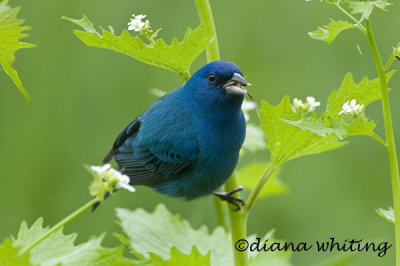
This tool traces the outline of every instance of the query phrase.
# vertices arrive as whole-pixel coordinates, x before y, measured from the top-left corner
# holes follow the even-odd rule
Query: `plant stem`
[[[94,198],[77,210],[72,213],[68,216],[55,225],[45,233],[38,238],[31,244],[27,247],[23,249],[19,252],[20,255],[29,251],[42,241],[57,231],[65,225],[74,219],[88,209],[95,203],[99,200],[95,198]]]
[[[227,226],[225,222],[225,210],[226,204],[217,197],[213,197],[215,209],[216,214],[217,218],[217,223],[218,225],[223,227],[226,229]],[[219,192],[223,191],[221,188],[216,191]]]
[[[361,25],[361,21],[359,21],[353,16],[348,12],[341,6],[340,7],[339,0],[335,5],[338,9],[354,22],[356,27],[360,29],[360,31],[366,34],[366,30],[364,26]]]
[[[388,147],[388,144],[380,137],[374,132],[373,132],[371,136],[373,138],[379,143],[386,148]]]
[[[390,104],[387,86],[386,72],[385,72],[377,46],[371,27],[370,20],[365,21],[367,35],[373,56],[380,81],[381,92],[382,98],[382,106],[384,119],[386,139],[387,143],[387,149],[389,161],[392,185],[393,201],[394,206],[395,222],[395,230],[396,252],[396,265],[400,266],[400,196],[399,173],[398,163],[397,159],[395,143],[391,113],[390,108]]]
[[[238,240],[247,238],[246,230],[247,220],[247,215],[241,210],[236,212],[233,207],[229,205],[229,213],[232,236],[232,246],[234,257],[234,266],[244,266],[248,265],[248,256],[247,251],[240,252],[235,248],[235,244]],[[207,47],[206,51],[207,57],[207,61],[210,62],[220,60],[220,56],[217,38],[214,21],[211,8],[208,0],[195,0],[199,16],[201,23],[204,23],[208,28],[214,32],[214,39],[212,43]],[[223,206],[223,203],[219,200],[213,202],[215,202],[219,224],[223,222],[225,217]],[[226,183],[225,188],[228,192],[229,191],[236,189],[238,185],[237,175],[234,174]],[[221,190],[224,190],[224,186],[222,186]],[[226,229],[228,227],[224,224]]]
[[[210,30],[214,31],[214,39],[211,43],[207,48],[206,50],[207,58],[207,62],[211,62],[213,61],[220,60],[220,56],[218,44],[216,31],[213,17],[211,8],[208,0],[195,0],[199,17],[201,23],[205,24]]]
[[[399,48],[400,46],[400,42],[399,42],[394,49],[392,53],[384,67],[384,70],[386,73],[395,59],[396,52]]]
[[[267,166],[267,167],[261,177],[252,191],[246,203],[246,205],[243,211],[246,215],[247,214],[251,211],[250,210],[254,204],[259,194],[268,180],[269,178],[277,169],[275,166],[274,168],[272,163]]]
[[[247,213],[245,213],[243,209],[239,210],[236,210],[236,207],[229,203],[229,217],[231,228],[232,236],[232,240],[234,259],[234,264],[235,266],[239,265],[244,266],[248,265],[248,257],[247,250],[242,251],[238,251],[235,247],[236,242],[242,239],[246,239],[247,233],[246,227],[247,225]],[[230,179],[226,182],[225,187],[227,191],[231,191],[238,188],[238,183],[237,179],[238,179],[236,174],[233,174]],[[238,197],[240,193],[236,193],[232,195]]]
[[[208,0],[195,0],[199,17],[201,23],[205,24],[210,30],[214,32],[214,39],[206,49],[207,62],[211,62],[213,61],[220,60],[220,56],[217,38],[215,26],[213,17],[211,7]],[[215,197],[214,202],[217,218],[218,225],[223,226],[227,231],[228,229],[225,223],[225,212],[224,203],[219,199]],[[220,187],[220,191],[224,191],[224,186]]]

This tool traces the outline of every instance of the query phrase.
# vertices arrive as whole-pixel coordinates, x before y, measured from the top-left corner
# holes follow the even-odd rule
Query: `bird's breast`
[[[222,123],[214,121],[202,121],[200,128],[200,132],[198,132],[199,148],[198,163],[200,168],[202,168],[203,176],[207,176],[210,180],[207,181],[221,183],[218,186],[225,182],[227,178],[231,175],[237,163],[239,152],[242,146],[245,136],[245,129],[246,131],[245,121],[242,113],[239,113],[238,117],[229,121]]]

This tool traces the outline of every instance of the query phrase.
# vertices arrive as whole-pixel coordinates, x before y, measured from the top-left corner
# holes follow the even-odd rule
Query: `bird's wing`
[[[124,143],[126,139],[132,136],[135,137],[138,132],[140,125],[141,124],[139,119],[137,118],[132,122],[119,134],[112,147],[108,154],[107,154],[103,160],[104,164],[110,161],[115,155],[118,151],[118,148]]]
[[[145,146],[135,146],[134,153],[125,153],[123,152],[116,154],[115,158],[120,167],[123,169],[123,173],[131,177],[131,184],[137,184],[150,185],[168,179],[176,177],[192,166],[192,161],[187,156],[180,152],[167,150],[162,151],[160,150],[152,151],[152,149]]]
[[[178,127],[176,121],[171,120],[170,116],[164,117],[158,117],[159,121],[153,121],[151,128],[146,126],[141,128],[142,123],[139,117],[127,126],[119,135],[114,143],[112,148],[105,158],[103,162],[106,163],[114,157],[124,174],[128,175],[131,179],[131,184],[136,184],[151,185],[170,178],[176,178],[186,170],[192,166],[193,162],[197,155],[199,150],[195,134],[190,130],[191,126],[181,120]]]

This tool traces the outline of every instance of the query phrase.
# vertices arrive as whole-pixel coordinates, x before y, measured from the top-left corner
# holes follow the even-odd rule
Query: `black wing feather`
[[[137,118],[126,127],[119,135],[115,141],[112,147],[112,148],[103,160],[103,164],[104,164],[110,161],[118,152],[118,148],[123,144],[126,139],[137,134],[141,123],[139,119]]]

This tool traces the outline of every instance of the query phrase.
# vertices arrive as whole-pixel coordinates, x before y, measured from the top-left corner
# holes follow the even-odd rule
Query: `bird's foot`
[[[234,211],[237,211],[241,209],[241,206],[245,206],[245,203],[242,199],[231,195],[237,192],[239,192],[243,190],[243,188],[244,187],[240,186],[238,188],[231,191],[225,192],[213,192],[215,196],[216,196],[222,200],[227,202],[236,206],[236,210]]]

